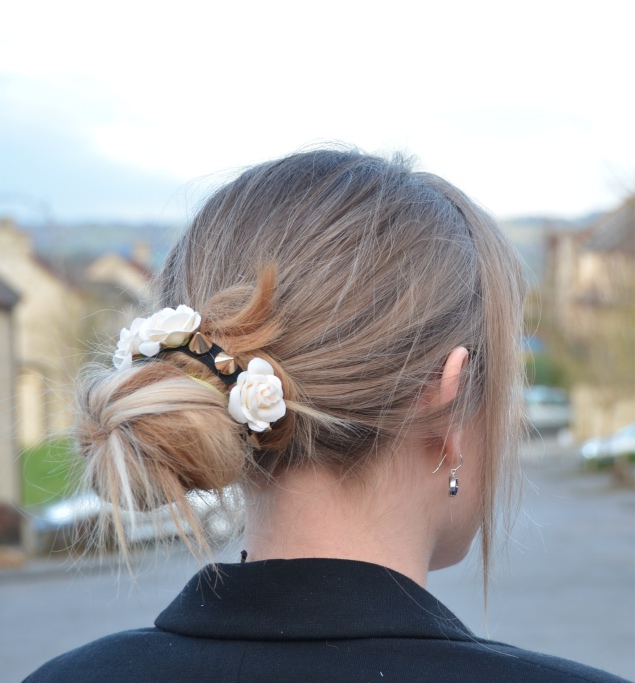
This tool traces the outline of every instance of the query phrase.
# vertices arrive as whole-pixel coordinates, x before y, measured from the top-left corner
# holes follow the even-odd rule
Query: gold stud
[[[236,370],[237,366],[236,362],[233,357],[224,352],[221,352],[216,355],[215,360],[214,360],[216,368],[221,374],[225,375],[229,375],[233,374]]]
[[[205,336],[200,333],[201,332],[196,332],[190,341],[188,345],[189,350],[198,355],[202,355],[210,350],[212,346]]]

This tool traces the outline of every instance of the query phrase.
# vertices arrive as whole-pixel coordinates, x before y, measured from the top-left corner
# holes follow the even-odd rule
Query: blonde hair
[[[262,437],[261,450],[254,451],[243,437],[244,429],[230,418],[221,396],[185,376],[191,374],[223,390],[223,384],[200,363],[174,351],[125,371],[105,371],[87,379],[81,390],[77,438],[91,484],[117,507],[152,508],[166,502],[175,503],[195,529],[196,521],[188,511],[185,495],[196,488],[222,492],[225,487],[315,463],[345,476],[363,473],[412,421],[432,435],[444,424],[457,428],[478,415],[484,426],[481,541],[484,566],[489,562],[496,510],[495,499],[501,477],[505,477],[509,496],[517,461],[522,373],[519,353],[525,284],[517,254],[489,215],[448,182],[432,174],[416,172],[399,156],[391,161],[353,151],[329,149],[300,153],[250,169],[212,195],[171,251],[155,280],[158,306],[188,305],[202,313],[201,331],[245,365],[254,355],[269,360],[283,384],[288,414]],[[470,352],[456,399],[437,413],[414,413],[422,392],[437,381],[450,350],[463,344]]]

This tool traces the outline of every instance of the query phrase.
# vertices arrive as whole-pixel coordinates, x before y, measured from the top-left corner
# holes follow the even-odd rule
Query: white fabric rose
[[[280,379],[275,376],[272,366],[262,358],[254,358],[249,363],[246,371],[239,374],[236,385],[232,388],[229,398],[228,410],[231,417],[241,424],[247,423],[248,427],[254,432],[262,432],[268,429],[271,423],[282,418],[286,412],[286,405],[283,399],[283,392]]]
[[[113,359],[113,363],[117,369],[123,370],[131,367],[133,355],[139,354],[139,346],[140,340],[139,335],[139,331],[146,320],[145,318],[136,318],[132,323],[130,329],[124,328],[120,331],[120,336]]]
[[[165,308],[146,319],[139,331],[140,342],[137,350],[142,354],[149,357],[158,354],[161,348],[175,348],[183,345],[201,325],[201,315],[186,305],[179,305],[176,309]]]
[[[176,309],[165,308],[148,318],[138,318],[134,320],[129,331],[126,327],[121,330],[120,337],[113,359],[116,368],[122,370],[131,367],[134,355],[154,356],[163,348],[175,348],[185,344],[199,327],[201,322],[201,315],[186,305],[179,305]]]

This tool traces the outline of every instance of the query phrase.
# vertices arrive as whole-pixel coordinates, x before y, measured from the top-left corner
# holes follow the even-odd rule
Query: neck
[[[403,486],[418,480],[412,475],[405,481],[386,471],[357,487],[345,483],[323,470],[306,469],[288,474],[271,486],[251,491],[244,542],[249,561],[320,557],[359,560],[385,566],[403,574],[425,588],[433,546],[428,520],[418,504],[422,491],[412,492]]]

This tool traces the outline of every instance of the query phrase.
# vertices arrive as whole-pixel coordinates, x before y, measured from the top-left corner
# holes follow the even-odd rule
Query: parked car
[[[525,402],[527,417],[537,431],[558,430],[568,427],[571,421],[572,413],[567,393],[561,388],[538,385],[525,388]]]
[[[635,422],[619,430],[610,436],[590,439],[583,443],[580,448],[580,454],[582,461],[586,463],[595,462],[602,464],[610,463],[619,457],[626,457],[635,460]]]
[[[35,535],[36,551],[42,553],[69,549],[74,544],[85,547],[89,542],[99,517],[112,515],[112,506],[101,499],[92,490],[74,495],[45,507],[33,516],[31,526]],[[226,494],[223,506],[218,495],[209,491],[195,491],[188,494],[188,502],[212,543],[220,543],[230,537],[234,527],[229,517],[235,518],[240,513],[242,499],[237,489],[230,489]],[[169,506],[165,505],[155,511],[145,512],[136,512],[121,511],[121,517],[124,534],[128,545],[168,539],[191,533],[190,525],[184,520],[178,524],[174,520]],[[114,546],[114,531],[111,541]]]

